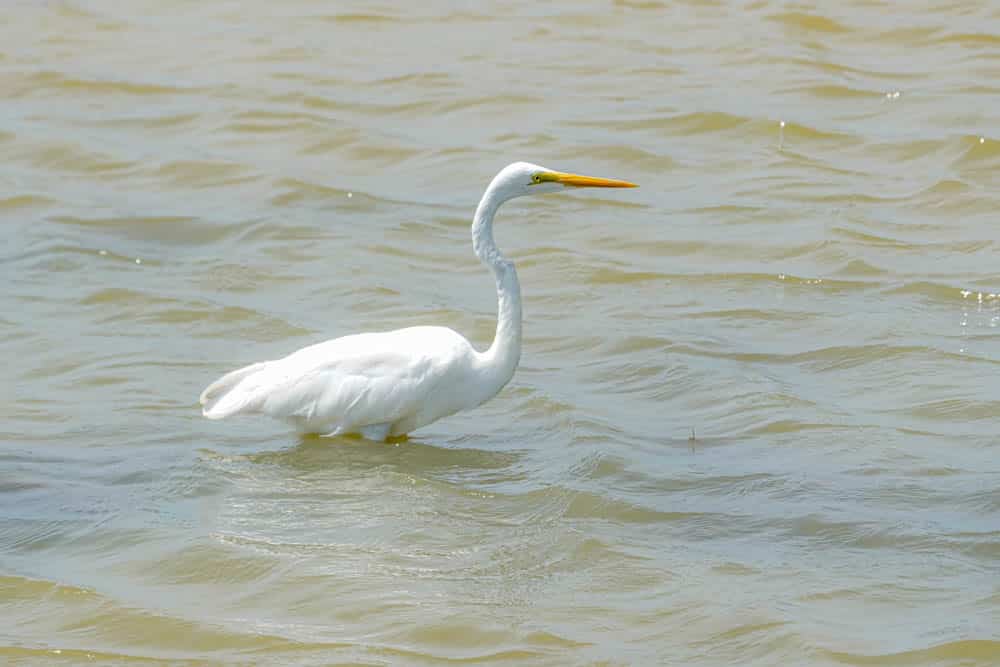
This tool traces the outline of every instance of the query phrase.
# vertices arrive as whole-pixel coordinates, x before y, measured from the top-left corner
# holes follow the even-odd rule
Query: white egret
[[[263,414],[289,422],[301,432],[332,435],[357,434],[376,441],[404,434],[461,410],[476,407],[496,395],[512,377],[520,358],[522,325],[521,293],[515,266],[504,257],[494,241],[492,229],[495,214],[502,203],[516,197],[582,187],[636,187],[630,182],[558,172],[521,161],[507,166],[496,175],[481,198],[471,226],[474,253],[494,274],[498,296],[498,315],[495,338],[486,352],[479,352],[461,335],[447,327],[419,326],[387,332],[350,335],[306,347],[281,359],[256,363],[234,371],[208,386],[200,396],[204,417],[218,420],[236,414]]]

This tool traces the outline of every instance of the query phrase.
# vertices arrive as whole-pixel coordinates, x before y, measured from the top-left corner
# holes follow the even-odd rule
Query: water
[[[1000,204],[1000,9],[991,2],[763,2],[245,3],[78,1],[12,2],[0,24],[0,215],[6,235],[0,246],[0,348],[7,376],[0,417],[0,660],[8,664],[385,664],[1000,665],[1000,381],[1000,287],[996,219]],[[201,388],[225,371],[336,335],[425,323],[452,325],[483,348],[493,335],[493,281],[471,254],[467,224],[492,174],[513,160],[636,181],[640,190],[578,193],[511,202],[497,219],[497,240],[518,264],[526,295],[525,351],[514,381],[487,406],[428,426],[400,445],[302,437],[263,419],[203,421],[196,403]]]

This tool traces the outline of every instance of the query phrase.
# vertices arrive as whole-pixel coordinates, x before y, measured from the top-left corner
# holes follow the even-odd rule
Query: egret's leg
[[[380,442],[385,441],[389,434],[392,426],[392,424],[387,422],[388,423],[374,424],[362,427],[360,431],[363,437],[370,440]]]

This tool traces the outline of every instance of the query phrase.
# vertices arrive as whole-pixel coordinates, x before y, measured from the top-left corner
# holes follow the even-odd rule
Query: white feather
[[[400,435],[461,410],[473,407],[490,397],[480,390],[485,371],[477,361],[478,354],[461,335],[445,327],[415,327],[389,332],[352,335],[306,347],[282,359],[258,363],[230,373],[208,387],[202,395],[203,414],[210,419],[219,419],[233,415],[259,413],[290,422],[301,431],[320,433],[356,433],[369,426],[390,425],[388,435]]]

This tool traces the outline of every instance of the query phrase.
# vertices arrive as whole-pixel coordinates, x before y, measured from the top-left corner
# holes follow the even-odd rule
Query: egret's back
[[[282,359],[257,363],[227,374],[206,388],[201,397],[204,415],[211,419],[221,419],[232,415],[259,413],[289,421],[302,431],[325,433],[352,433],[374,425],[385,425],[389,434],[401,434],[470,406],[469,386],[477,372],[476,353],[465,339],[452,330],[442,327],[414,327],[395,331],[347,336],[304,348]]]

